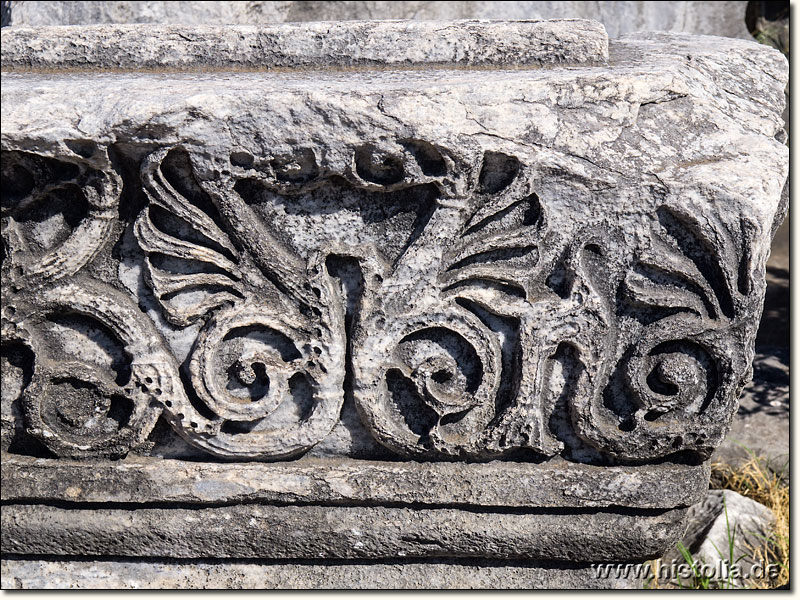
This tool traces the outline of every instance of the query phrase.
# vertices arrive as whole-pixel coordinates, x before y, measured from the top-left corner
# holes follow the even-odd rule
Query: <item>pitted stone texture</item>
[[[771,235],[787,210],[780,197],[788,168],[781,118],[787,62],[778,52],[751,42],[670,34],[642,34],[611,43],[609,64],[535,69],[451,69],[180,73],[6,73],[3,77],[3,153],[9,196],[3,225],[9,256],[4,263],[4,339],[36,353],[36,369],[14,371],[23,383],[9,386],[4,431],[34,438],[60,457],[119,456],[165,448],[172,430],[190,447],[182,456],[274,460],[304,455],[466,459],[563,457],[580,463],[644,463],[674,454],[693,460],[708,458],[727,431],[750,366]],[[193,45],[190,35],[167,40],[177,56]],[[299,38],[316,28],[295,25]],[[407,23],[380,24],[403,32]],[[31,51],[46,63],[44,47]]]
[[[258,25],[271,22],[289,22],[322,20],[395,19],[441,20],[448,19],[546,19],[573,18],[592,19],[603,23],[612,37],[636,31],[665,30],[751,39],[745,25],[746,1],[627,2],[539,1],[505,2],[473,1],[426,2],[422,1],[351,1],[337,2],[253,1],[233,2],[149,1],[90,2],[34,1],[14,3],[11,24],[32,26],[55,25],[83,25],[105,23],[193,24],[197,25],[246,24]]]

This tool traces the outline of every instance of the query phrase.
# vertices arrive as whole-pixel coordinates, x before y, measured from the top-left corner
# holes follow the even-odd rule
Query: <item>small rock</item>
[[[769,508],[732,490],[710,490],[705,500],[689,509],[687,530],[681,542],[696,561],[700,575],[724,583],[723,587],[746,587],[748,578],[761,576],[767,565],[756,564],[753,558],[754,550],[764,545],[764,539],[769,537],[775,516]],[[667,553],[663,560],[664,564],[676,564],[683,561],[677,547]],[[676,573],[677,577],[684,575],[679,568]],[[685,577],[681,584],[686,585]]]

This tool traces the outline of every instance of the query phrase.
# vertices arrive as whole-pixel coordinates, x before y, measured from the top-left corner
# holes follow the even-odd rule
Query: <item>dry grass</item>
[[[766,506],[772,510],[776,519],[773,531],[758,548],[753,548],[753,557],[762,564],[776,564],[781,566],[776,579],[751,580],[750,584],[753,589],[773,589],[789,583],[789,486],[769,466],[764,459],[759,458],[751,453],[748,461],[737,468],[718,463],[712,465],[712,488],[733,490]]]
[[[751,548],[751,556],[754,562],[764,565],[775,564],[781,566],[775,578],[750,579],[747,586],[751,589],[773,589],[789,584],[789,487],[779,474],[772,470],[765,460],[758,457],[748,451],[749,459],[739,467],[718,463],[712,464],[711,488],[731,490],[756,501],[770,508],[776,517],[773,529],[758,547]],[[661,559],[650,561],[652,579],[645,585],[649,589],[675,589],[680,587],[692,589],[703,589],[716,588],[720,582],[706,581],[700,578],[680,584],[674,581],[659,581]]]

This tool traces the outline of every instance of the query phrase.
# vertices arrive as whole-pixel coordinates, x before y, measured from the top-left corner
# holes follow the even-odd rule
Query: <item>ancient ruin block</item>
[[[351,22],[229,27],[115,26],[4,29],[2,33],[2,375],[2,578],[29,587],[65,584],[108,585],[348,587],[463,586],[612,586],[592,578],[590,563],[640,561],[659,556],[683,533],[685,509],[705,497],[709,473],[707,459],[726,434],[751,366],[770,242],[787,209],[780,200],[789,165],[781,118],[788,67],[780,53],[748,41],[674,34],[637,34],[610,42],[598,22],[567,20],[530,22]],[[201,582],[180,577],[213,558],[216,573]],[[75,557],[95,557],[92,577]],[[124,582],[113,561],[128,557]],[[268,559],[263,581],[252,571]]]

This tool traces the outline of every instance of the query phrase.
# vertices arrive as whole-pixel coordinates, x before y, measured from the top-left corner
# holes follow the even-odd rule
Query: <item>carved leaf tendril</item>
[[[168,320],[177,326],[186,326],[228,302],[233,302],[244,297],[240,282],[242,276],[241,271],[233,261],[237,259],[238,253],[228,237],[209,216],[193,205],[173,188],[161,172],[161,164],[168,153],[165,149],[145,158],[142,167],[142,179],[150,204],[135,221],[134,232],[145,254],[145,275]],[[165,211],[196,235],[190,236],[183,232],[168,233],[156,224],[157,211]],[[207,240],[205,244],[189,241],[190,238]]]

